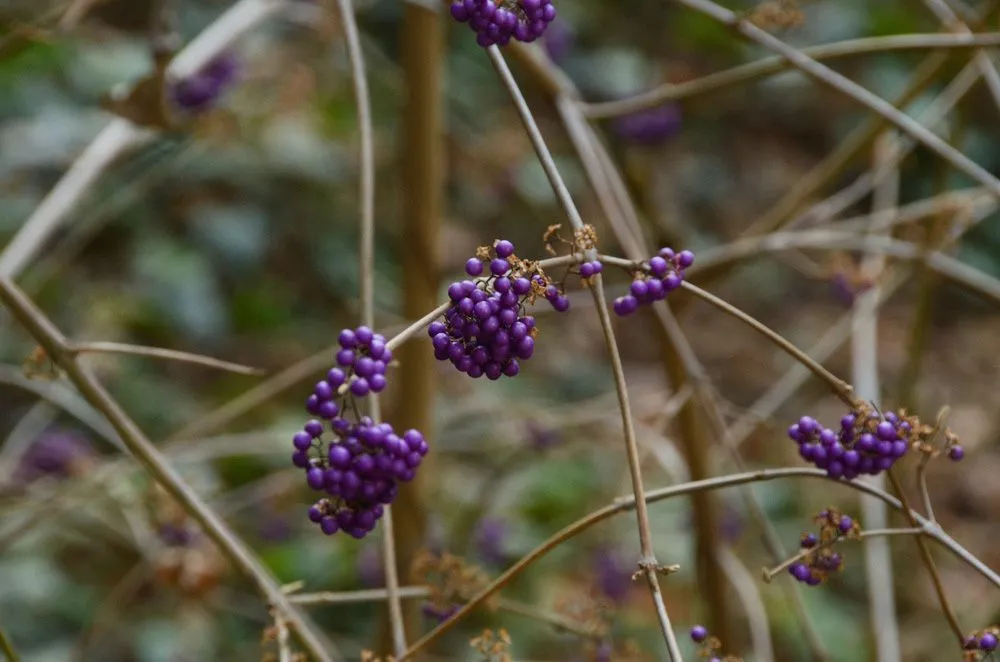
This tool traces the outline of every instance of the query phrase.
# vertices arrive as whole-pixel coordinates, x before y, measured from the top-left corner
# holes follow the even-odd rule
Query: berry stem
[[[687,290],[726,313],[742,321],[769,339],[775,344],[789,354],[830,386],[836,395],[850,407],[854,407],[855,403],[851,386],[834,375],[813,359],[782,336],[751,316],[716,296],[686,281],[681,281],[681,287]]]
[[[922,536],[915,538],[921,558],[931,577],[940,606],[961,647],[965,639],[965,634],[951,606],[931,552]],[[905,515],[913,527],[921,526],[920,518],[911,508],[905,493],[894,471],[891,467],[886,473],[894,491],[903,507]]]
[[[9,662],[19,662],[21,659],[14,649],[13,645],[4,631],[0,628],[0,650],[7,658]]]
[[[1000,194],[1000,180],[929,130],[922,124],[900,111],[892,104],[794,48],[731,11],[710,0],[674,0],[679,4],[711,18],[720,23],[728,26],[748,39],[786,58],[792,65],[811,77],[859,103],[935,153],[954,167],[988,188],[996,194]]]
[[[636,504],[636,513],[640,544],[640,569],[644,572],[656,609],[660,626],[671,661],[681,662],[682,656],[664,602],[657,575],[657,567],[643,487],[639,457],[623,368],[603,289],[603,279],[599,274],[594,277],[594,287],[590,288],[593,295],[611,363],[619,404],[628,461]],[[511,98],[552,188],[575,232],[584,230],[584,225],[581,216],[562,178],[529,108],[500,50],[492,45],[487,51],[492,63]],[[585,253],[588,260],[596,259],[596,250],[590,250]]]
[[[588,119],[608,119],[656,107],[670,101],[682,100],[715,92],[732,85],[746,83],[788,70],[793,66],[785,57],[775,56],[761,59],[679,84],[668,83],[627,98],[606,102],[580,104],[585,115]],[[970,49],[979,47],[1000,45],[1000,35],[996,34],[919,34],[891,35],[853,39],[801,49],[802,53],[816,60],[847,58],[872,53],[881,53],[893,51],[931,49],[937,51],[945,49]]]
[[[801,551],[773,568],[762,568],[762,575],[765,582],[770,583],[776,575],[788,569],[791,565],[820,550],[831,547],[836,544],[849,539],[845,536],[840,536]],[[859,533],[860,539],[901,535],[910,535],[919,536],[927,533],[926,528],[917,526],[912,528],[894,529],[892,528],[867,530]]]
[[[230,362],[206,356],[176,350],[127,344],[114,342],[88,342],[86,343],[71,343],[69,350],[73,354],[78,355],[86,353],[103,353],[124,354],[169,360],[203,366],[245,375],[259,375],[265,373],[263,369]]]
[[[359,293],[362,324],[374,329],[374,206],[375,182],[373,132],[368,85],[364,58],[356,21],[350,0],[337,0],[337,5],[344,31],[348,57],[350,64],[361,140],[360,171]],[[392,509],[390,504],[385,504],[382,522],[382,552],[393,647],[397,656],[406,649],[406,638],[400,597]],[[380,399],[376,393],[371,393],[369,411],[373,421],[377,423],[381,420]]]

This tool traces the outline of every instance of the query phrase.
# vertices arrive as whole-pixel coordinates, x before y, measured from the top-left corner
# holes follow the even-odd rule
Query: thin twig
[[[519,560],[474,596],[450,618],[413,644],[398,662],[408,659],[441,637],[495,593],[503,588],[530,566],[548,553],[596,524],[633,508],[635,503],[634,496],[624,496],[563,528]],[[902,503],[890,494],[864,483],[831,479],[823,470],[807,468],[780,468],[745,472],[653,490],[646,493],[646,501],[651,503],[706,490],[713,490],[759,482],[796,478],[817,479],[876,496],[896,510],[904,510]],[[926,534],[918,539],[929,538],[933,539],[1000,589],[1000,576],[936,525],[911,510],[917,527],[922,527]]]
[[[692,293],[726,313],[742,321],[766,337],[801,363],[831,387],[836,395],[848,405],[853,405],[852,392],[851,386],[834,375],[782,336],[751,316],[716,296],[686,281],[682,281],[682,287]]]
[[[593,119],[604,119],[632,113],[671,101],[676,101],[711,93],[736,84],[745,83],[785,71],[794,65],[781,56],[762,59],[679,84],[665,84],[632,97],[608,102],[581,104],[582,111],[586,117]],[[880,36],[843,41],[801,49],[802,53],[815,60],[827,60],[900,50],[923,49],[963,49],[995,46],[1000,45],[1000,34],[968,34],[913,34]]]
[[[113,342],[89,342],[83,343],[75,342],[70,345],[69,351],[73,354],[78,355],[88,353],[122,354],[149,357],[204,366],[220,370],[247,375],[258,375],[265,374],[265,370],[197,354],[162,348],[135,345]]]
[[[681,662],[681,653],[663,601],[657,574],[659,570],[653,549],[651,532],[645,503],[639,457],[622,364],[610,318],[600,275],[597,275],[592,291],[611,363],[618,396],[625,443],[634,494],[638,505],[636,511],[641,551],[639,566],[646,578],[656,609],[660,626],[672,661]],[[492,46],[487,51],[491,61],[514,104],[548,180],[574,231],[583,231],[584,224],[527,104],[498,47]],[[591,250],[588,259],[596,258],[596,251]]]
[[[992,192],[1000,197],[1000,180],[911,117],[897,110],[893,105],[852,81],[821,64],[748,21],[742,19],[736,14],[709,0],[672,0],[678,3],[708,16],[730,27],[751,40],[781,55],[805,73],[863,105],[923,144],[957,169],[989,188]]]
[[[942,611],[960,646],[964,643],[965,634],[949,601],[941,578],[928,546],[922,535],[915,538],[921,558],[930,575]],[[909,505],[906,495],[892,468],[886,472],[894,491],[903,507],[904,514],[913,527],[927,526],[933,524],[916,514]]]
[[[851,350],[852,356],[852,380],[857,396],[878,406],[881,401],[878,365],[878,322],[879,278],[885,267],[885,258],[875,252],[867,252],[861,266],[862,272],[874,285],[858,297],[854,304]],[[868,603],[871,613],[871,634],[874,639],[878,662],[899,662],[901,658],[899,625],[896,613],[892,558],[887,540],[872,536],[864,542],[864,553]],[[872,212],[877,216],[891,214],[898,201],[899,169],[884,167],[890,155],[893,138],[891,132],[884,132],[875,142],[873,170],[888,172],[875,189]],[[862,519],[868,527],[885,528],[888,524],[888,513],[885,504],[876,499],[861,495]],[[884,476],[871,476],[863,479],[884,490]],[[873,241],[878,234],[869,231],[866,241]]]
[[[289,639],[289,631],[286,623],[282,615],[276,614],[274,620],[277,636],[276,635],[279,658],[279,662],[291,662],[292,658]]]
[[[776,576],[797,562],[819,550],[831,547],[838,543],[849,539],[837,537],[829,540],[815,547],[801,549],[798,553],[772,568],[765,568],[762,572],[765,581],[769,582]],[[893,529],[889,528],[866,530],[861,532],[860,536],[862,540],[880,538],[898,535],[911,535],[916,536],[926,533],[925,529],[918,527],[902,529]]]
[[[748,622],[753,653],[753,659],[757,662],[773,662],[775,658],[768,619],[767,609],[753,576],[735,553],[728,548],[720,547],[715,550],[718,565],[735,590]]]
[[[354,604],[386,600],[388,596],[388,590],[383,588],[340,592],[322,592],[291,595],[289,601],[295,604],[308,605],[337,605]],[[430,593],[430,588],[422,586],[401,586],[397,591],[401,599],[415,599],[426,598]]]
[[[290,604],[272,575],[253,553],[205,503],[173,468],[120,406],[86,368],[80,365],[72,354],[70,343],[43,313],[7,278],[0,278],[0,300],[46,352],[49,358],[63,370],[85,399],[106,417],[131,452],[150,474],[202,528],[231,563],[254,582],[271,605],[285,616],[309,653],[319,661],[329,661],[339,656],[329,642]]]
[[[704,272],[715,272],[720,267],[748,257],[757,257],[765,253],[800,248],[823,248],[831,250],[843,250],[874,251],[902,259],[922,262],[941,275],[996,304],[1000,304],[1000,280],[986,273],[939,252],[928,252],[918,245],[884,236],[867,237],[853,233],[845,233],[829,230],[811,230],[800,232],[777,233],[764,236],[739,239],[732,243],[702,252],[699,256],[699,260],[686,275],[693,281],[700,281]]]
[[[361,167],[360,188],[361,208],[359,248],[359,271],[361,311],[362,324],[374,329],[374,206],[375,184],[373,132],[368,86],[363,53],[353,10],[350,0],[338,0],[337,5],[344,29],[351,68],[361,139]],[[394,651],[398,657],[406,648],[406,641],[401,602],[398,592],[399,584],[396,557],[392,508],[387,503],[382,520],[382,558],[387,587],[388,602]],[[370,394],[370,413],[373,420],[381,420],[380,400],[377,394]]]
[[[987,51],[983,49],[976,49],[973,61],[979,70],[996,106],[1000,109],[1000,76]],[[947,3],[942,0],[924,0],[924,4],[935,14],[940,22],[951,29],[956,30],[958,34],[969,36],[973,34],[970,29]]]
[[[860,156],[886,125],[886,120],[880,116],[869,116],[843,139],[837,145],[835,149],[790,187],[787,193],[745,231],[744,235],[761,235],[778,229],[821,189],[829,184]],[[904,108],[918,98],[935,80],[951,59],[950,53],[936,50],[928,56],[915,68],[904,90],[894,99],[894,106]],[[989,0],[986,5],[987,11],[976,21],[975,29],[981,28],[996,10],[997,2]],[[975,73],[975,67],[970,64],[960,73],[960,77],[967,71]]]
[[[20,658],[13,647],[13,645],[3,629],[0,629],[0,651],[6,656],[7,662],[19,662]]]

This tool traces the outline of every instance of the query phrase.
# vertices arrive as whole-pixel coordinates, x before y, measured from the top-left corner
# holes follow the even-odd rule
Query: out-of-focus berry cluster
[[[467,23],[477,36],[477,43],[485,48],[495,45],[504,46],[512,39],[526,43],[531,42],[542,36],[548,26],[556,18],[556,9],[550,0],[457,0],[451,4],[451,16],[459,22]]]
[[[520,362],[532,357],[537,332],[534,317],[525,314],[525,306],[534,302],[538,296],[544,296],[557,311],[566,311],[570,301],[555,284],[551,283],[536,263],[519,259],[514,252],[514,245],[506,240],[498,240],[492,249],[483,246],[466,264],[466,273],[473,278],[452,283],[447,290],[451,303],[442,321],[433,322],[428,328],[437,360],[449,361],[460,371],[474,378],[485,376],[491,380],[516,376],[520,370]]]
[[[649,304],[663,299],[671,292],[679,288],[684,276],[684,270],[694,263],[695,256],[691,251],[683,250],[678,253],[668,247],[662,249],[654,256],[635,274],[628,293],[615,299],[613,303],[614,312],[620,316],[628,316],[637,310],[640,305]]]
[[[728,655],[722,656],[722,643],[716,636],[711,636],[709,630],[705,627],[701,625],[696,625],[690,629],[690,637],[695,643],[700,644],[702,649],[699,653],[700,657],[707,658],[707,662],[742,662],[742,658],[732,655]]]
[[[344,329],[339,336],[340,349],[336,354],[336,366],[329,370],[325,379],[317,383],[306,402],[307,411],[318,418],[309,421],[293,438],[293,464],[304,470],[308,487],[327,494],[311,506],[307,515],[327,536],[342,530],[357,539],[370,533],[384,513],[384,506],[396,499],[398,482],[412,480],[429,447],[422,434],[414,428],[398,435],[389,423],[373,421],[370,417],[358,415],[356,399],[381,391],[386,387],[385,373],[392,356],[384,337],[361,325],[356,330]]]
[[[212,107],[222,94],[235,82],[238,70],[238,61],[232,54],[222,54],[194,74],[169,85],[169,95],[174,104],[179,108],[190,113],[200,113]]]
[[[834,550],[833,546],[838,542],[845,539],[858,540],[861,536],[860,526],[851,517],[831,508],[818,513],[814,520],[820,527],[819,534],[805,532],[800,539],[800,551],[799,559],[788,567],[788,571],[797,581],[813,586],[821,584],[833,573],[842,570],[844,561],[842,554]]]
[[[97,452],[85,437],[73,430],[53,429],[43,433],[29,445],[18,461],[12,477],[12,482],[16,485],[25,485],[46,477],[51,478],[62,479],[83,474],[96,462]]]

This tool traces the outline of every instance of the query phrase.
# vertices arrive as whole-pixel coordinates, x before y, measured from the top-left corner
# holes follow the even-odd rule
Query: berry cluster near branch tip
[[[788,428],[788,436],[798,444],[800,456],[826,472],[831,478],[851,480],[862,474],[875,475],[892,467],[895,462],[906,454],[910,446],[909,440],[914,430],[913,422],[893,412],[881,413],[869,405],[863,403],[841,418],[839,433],[823,427],[813,418],[805,416]]]
[[[514,377],[520,372],[520,362],[532,357],[537,330],[534,317],[525,314],[525,304],[533,303],[538,296],[544,296],[556,310],[561,312],[569,309],[569,300],[556,285],[552,284],[537,264],[517,258],[511,241],[498,240],[492,248],[481,246],[476,255],[466,263],[466,273],[474,279],[452,283],[447,291],[452,304],[445,313],[443,321],[434,321],[428,328],[437,360],[449,361],[460,371],[474,378],[484,376],[493,381],[503,376]]]
[[[613,303],[614,312],[620,316],[628,316],[637,310],[640,305],[649,304],[663,299],[671,292],[679,288],[684,277],[684,270],[694,263],[695,256],[691,251],[685,250],[676,253],[672,248],[663,248],[643,266],[642,269],[634,274],[634,279],[627,294],[615,299]]]
[[[336,354],[337,366],[330,369],[325,380],[318,382],[306,402],[307,411],[318,418],[309,421],[293,438],[295,451],[292,457],[293,464],[305,471],[307,484],[314,490],[326,492],[329,496],[320,499],[309,509],[308,516],[328,536],[341,530],[359,539],[371,532],[384,513],[384,506],[396,499],[398,482],[412,480],[429,447],[422,434],[413,428],[398,436],[389,423],[378,423],[358,413],[356,399],[381,391],[386,387],[385,370],[393,355],[383,336],[362,325],[355,330],[345,329],[339,335],[340,350]]]
[[[477,43],[485,48],[495,45],[504,46],[512,39],[527,43],[534,41],[541,36],[556,16],[556,9],[550,0],[457,0],[451,4],[451,16],[459,22],[466,23],[477,35]]]
[[[857,522],[847,515],[839,512],[832,507],[819,513],[813,520],[820,525],[819,535],[810,532],[803,534],[800,540],[800,559],[789,566],[788,571],[797,581],[813,586],[821,584],[832,573],[840,571],[843,567],[843,556],[831,548],[838,542],[845,539],[858,540],[861,536],[861,529]]]

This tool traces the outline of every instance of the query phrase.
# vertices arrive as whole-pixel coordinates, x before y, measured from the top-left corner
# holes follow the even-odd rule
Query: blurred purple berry
[[[690,636],[693,641],[697,643],[702,643],[707,638],[709,633],[706,627],[700,625],[696,625],[691,628]]]
[[[504,544],[508,533],[506,523],[501,519],[490,517],[485,517],[477,525],[474,536],[474,542],[477,552],[484,562],[490,565],[499,566],[505,564],[507,557]]]
[[[613,124],[613,130],[623,140],[633,144],[645,146],[654,146],[664,143],[678,134],[682,126],[680,107],[675,104],[664,104],[652,108],[644,109],[616,118]]]
[[[66,429],[53,429],[42,434],[31,443],[19,459],[12,478],[14,483],[23,485],[45,477],[65,478],[82,473],[96,455],[94,448],[85,437],[74,431]]]

